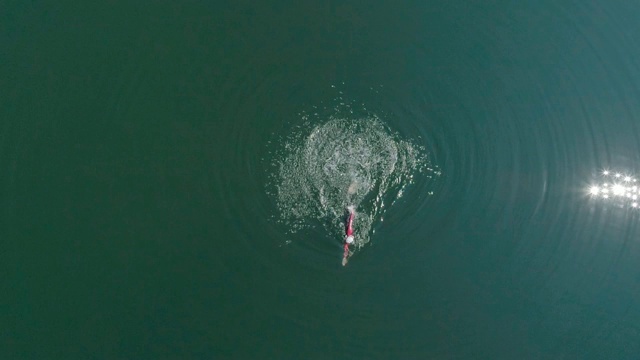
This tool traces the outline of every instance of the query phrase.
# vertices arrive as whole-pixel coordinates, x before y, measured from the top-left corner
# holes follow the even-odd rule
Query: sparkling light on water
[[[638,204],[637,200],[640,193],[640,188],[636,185],[632,185],[638,180],[627,172],[612,172],[608,170],[602,170],[600,179],[595,179],[587,190],[588,194],[594,199],[608,202],[619,206],[631,208],[638,208]]]

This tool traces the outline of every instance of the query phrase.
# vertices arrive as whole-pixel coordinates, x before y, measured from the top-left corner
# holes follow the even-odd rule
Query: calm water
[[[634,208],[634,176],[640,177],[640,51],[637,1],[436,2],[306,2],[220,5],[208,2],[58,6],[12,2],[0,10],[0,170],[0,270],[0,354],[3,359],[194,359],[636,359],[640,351],[640,211]],[[324,129],[333,117],[349,124],[375,117],[390,137],[387,146],[404,141],[419,150],[426,168],[409,167],[397,178],[358,167],[370,185],[388,178],[396,182],[363,195],[360,210],[370,224],[362,227],[368,240],[342,268],[340,214],[310,212],[291,218],[296,202],[278,201],[279,167],[304,146],[313,129]],[[304,198],[306,209],[334,209],[347,200],[335,194],[326,207],[315,192]],[[377,148],[366,138],[354,151],[369,161]],[[383,151],[381,165],[397,159]],[[304,171],[287,173],[309,182]],[[589,195],[589,186],[598,184],[598,195]]]

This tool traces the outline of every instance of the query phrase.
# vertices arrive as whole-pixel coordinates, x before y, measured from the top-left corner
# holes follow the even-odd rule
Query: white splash
[[[401,140],[398,134],[391,132],[375,115],[357,119],[333,117],[321,125],[301,129],[284,142],[284,151],[278,161],[278,172],[271,177],[276,189],[275,200],[281,214],[281,220],[293,231],[299,230],[319,221],[327,226],[335,236],[341,238],[344,232],[344,214],[347,206],[354,205],[359,213],[354,225],[356,236],[356,247],[360,247],[369,241],[369,236],[373,224],[381,219],[384,208],[384,198],[390,196],[394,200],[401,196],[406,185],[411,183],[413,175],[429,168],[424,149],[408,141]]]

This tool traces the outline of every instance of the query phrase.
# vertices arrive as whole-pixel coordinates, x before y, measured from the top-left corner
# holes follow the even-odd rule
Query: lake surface
[[[67,5],[11,2],[0,13],[0,166],[1,359],[637,359],[640,349],[640,235],[636,180],[640,178],[640,84],[639,3],[632,1],[567,1],[419,2],[232,2],[227,5],[201,1],[133,5],[129,2]],[[357,205],[355,250],[346,267],[341,266],[344,206]]]

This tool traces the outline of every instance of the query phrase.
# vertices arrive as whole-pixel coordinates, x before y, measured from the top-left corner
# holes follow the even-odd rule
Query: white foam
[[[299,133],[292,134],[284,145],[285,151],[279,160],[278,174],[273,178],[277,183],[276,201],[284,221],[294,229],[303,228],[308,221],[330,219],[331,226],[337,237],[344,234],[343,216],[346,206],[358,207],[359,213],[354,225],[356,235],[356,246],[360,246],[369,241],[369,233],[374,222],[380,219],[383,206],[383,199],[390,191],[395,199],[413,176],[428,164],[422,148],[400,139],[398,135],[392,132],[375,116],[356,119],[331,118],[324,124],[304,129]]]

